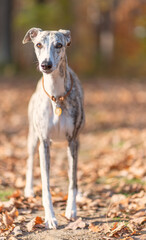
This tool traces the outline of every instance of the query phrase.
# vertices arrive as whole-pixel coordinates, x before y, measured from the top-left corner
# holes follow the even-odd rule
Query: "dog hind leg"
[[[30,125],[28,139],[28,154],[27,165],[26,180],[26,184],[24,192],[25,197],[29,197],[34,195],[33,188],[33,166],[34,156],[36,149],[38,141],[38,138],[32,125]]]

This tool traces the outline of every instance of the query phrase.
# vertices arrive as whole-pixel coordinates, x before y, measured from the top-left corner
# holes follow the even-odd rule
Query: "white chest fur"
[[[54,141],[62,141],[66,140],[66,135],[68,135],[72,136],[73,128],[73,123],[72,119],[69,114],[69,113],[66,109],[62,109],[62,114],[59,116],[57,116],[55,112],[56,106],[56,105],[54,102],[52,105],[52,109],[51,113],[49,117],[49,137]]]

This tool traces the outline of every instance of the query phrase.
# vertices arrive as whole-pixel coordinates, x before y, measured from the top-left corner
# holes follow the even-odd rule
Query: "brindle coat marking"
[[[40,71],[43,73],[45,90],[51,95],[56,97],[63,96],[68,92],[71,87],[71,77],[73,80],[73,87],[68,97],[62,102],[55,103],[49,98],[43,90],[41,81],[39,81],[37,88],[30,101],[29,106],[29,125],[28,148],[28,153],[29,155],[27,163],[26,183],[25,192],[25,196],[29,196],[33,195],[33,159],[38,140],[40,141],[39,151],[42,183],[43,204],[45,211],[45,222],[47,228],[57,228],[57,223],[53,209],[50,192],[49,181],[50,155],[50,140],[68,140],[68,151],[69,169],[68,173],[69,177],[69,191],[65,216],[70,219],[76,217],[76,205],[77,183],[77,169],[78,147],[78,135],[83,126],[84,122],[83,95],[79,80],[73,71],[68,66],[66,54],[66,47],[70,45],[71,40],[70,31],[65,30],[53,31],[43,31],[37,28],[31,28],[26,34],[24,38],[23,43],[31,41],[34,43],[35,52],[38,59]],[[60,117],[55,114],[56,105],[62,108],[62,113]]]

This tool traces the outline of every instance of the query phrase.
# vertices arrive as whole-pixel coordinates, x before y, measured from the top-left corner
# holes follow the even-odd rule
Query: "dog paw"
[[[34,196],[34,192],[33,189],[31,189],[25,188],[24,191],[24,196],[27,197],[33,197]]]
[[[67,219],[71,220],[72,219],[76,219],[76,207],[72,208],[67,207],[66,210],[65,215]]]
[[[50,229],[57,229],[57,221],[55,217],[48,217],[50,218],[46,218],[45,221],[45,228]]]
[[[71,189],[69,192],[68,197],[66,210],[65,214],[66,218],[71,219],[75,219],[76,217],[76,194],[77,190],[75,189]]]

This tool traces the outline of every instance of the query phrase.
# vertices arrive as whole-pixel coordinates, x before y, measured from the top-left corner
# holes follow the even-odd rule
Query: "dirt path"
[[[74,230],[65,228],[69,223],[63,216],[66,204],[68,180],[67,171],[66,144],[53,144],[51,152],[51,189],[53,202],[59,225],[58,230],[45,230],[43,224],[38,228],[33,228],[31,232],[28,232],[27,225],[32,219],[38,216],[43,218],[44,212],[41,203],[41,186],[38,154],[36,154],[34,173],[35,181],[35,192],[37,197],[33,199],[24,199],[23,194],[23,190],[25,183],[25,169],[27,154],[26,147],[27,125],[27,105],[34,88],[34,84],[21,82],[16,81],[14,85],[8,81],[0,83],[0,99],[1,103],[0,116],[1,120],[0,131],[1,135],[0,142],[0,198],[5,200],[5,195],[11,195],[9,192],[20,190],[16,195],[12,195],[13,203],[11,208],[15,206],[19,212],[19,216],[13,222],[14,226],[20,226],[22,234],[14,237],[17,239],[55,239],[59,240],[76,239],[123,239],[127,240],[138,239],[146,239],[145,211],[146,203],[146,196],[145,192],[146,188],[146,167],[145,163],[146,159],[146,83],[132,83],[106,80],[102,81],[92,81],[83,84],[85,91],[86,126],[80,138],[80,152],[78,168],[78,179],[80,198],[77,205],[78,211],[78,217],[81,217],[85,227]],[[8,239],[15,235],[11,230],[4,230],[4,224],[0,213],[0,226],[2,239]],[[5,204],[0,202],[0,211],[4,214],[6,210],[10,211]]]

